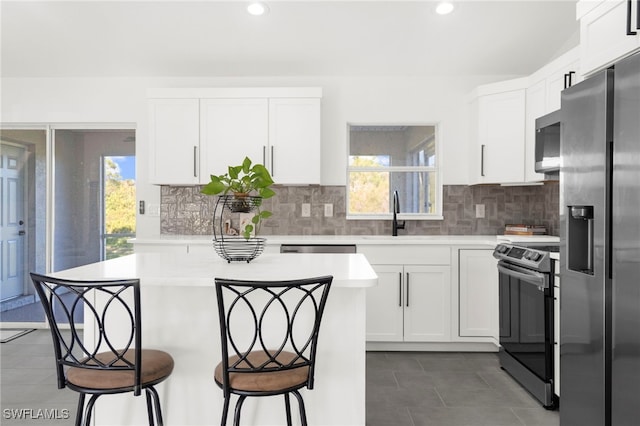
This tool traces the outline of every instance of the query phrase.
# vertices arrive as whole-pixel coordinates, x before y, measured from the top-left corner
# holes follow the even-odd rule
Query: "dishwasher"
[[[280,253],[356,253],[356,244],[282,244],[280,248]]]

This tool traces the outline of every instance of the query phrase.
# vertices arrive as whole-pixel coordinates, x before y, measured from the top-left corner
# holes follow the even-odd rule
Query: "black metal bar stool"
[[[173,358],[163,350],[141,349],[141,317],[139,280],[85,281],[64,280],[31,273],[32,280],[50,325],[54,348],[59,389],[67,387],[79,393],[78,410],[75,425],[89,425],[96,400],[100,395],[132,392],[136,397],[145,389],[149,424],[154,425],[154,416],[159,425],[163,424],[160,402],[155,386],[170,376],[174,366]],[[81,330],[74,317],[82,309],[90,314],[96,322],[96,347],[90,347],[81,337]],[[118,342],[109,332],[116,332],[108,323],[110,315],[123,316],[127,319],[125,327],[120,320],[117,327]],[[70,332],[62,328],[61,324],[69,325]],[[85,407],[85,395],[91,395]],[[128,303],[133,299],[133,307]]]
[[[223,389],[224,401],[221,425],[225,426],[227,418],[231,394],[239,395],[235,408],[234,425],[239,426],[242,403],[249,396],[263,396],[284,395],[287,425],[292,426],[289,393],[294,395],[298,402],[302,425],[307,425],[304,401],[298,389],[305,387],[313,390],[317,340],[322,316],[333,277],[326,276],[314,278],[286,281],[245,281],[216,278],[215,282],[220,324],[222,360],[215,369],[215,382]]]

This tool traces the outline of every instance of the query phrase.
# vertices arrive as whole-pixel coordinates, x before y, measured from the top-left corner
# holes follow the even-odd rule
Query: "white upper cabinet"
[[[321,109],[320,100],[322,92],[320,88],[219,88],[215,89],[153,89],[149,90],[150,128],[150,150],[152,154],[152,184],[181,185],[205,184],[209,182],[211,174],[219,175],[227,172],[228,166],[239,165],[247,155],[254,163],[262,163],[270,170],[276,184],[320,184]]]
[[[546,102],[547,96],[547,82],[544,78],[527,88],[526,95],[526,121],[525,150],[525,182],[531,182],[542,181],[545,174],[535,173],[535,137],[536,136],[535,123],[536,119],[546,114],[548,110]]]
[[[561,92],[565,89],[583,80],[581,76],[581,69],[579,53],[579,48],[576,47],[549,64],[542,69],[536,74],[545,76],[546,84],[546,114],[560,109],[561,105]]]
[[[199,158],[200,152],[199,127],[199,104],[197,99],[150,99],[148,103],[149,121],[149,136],[151,143],[150,181],[156,184],[171,183],[181,185],[199,184],[200,180],[200,167]]]
[[[505,183],[524,182],[525,148],[525,119],[526,79],[519,79],[506,82],[483,86],[477,89],[472,104],[472,140],[470,164],[470,175],[472,184],[490,183]]]
[[[566,88],[581,81],[579,48],[576,47],[534,73],[529,78],[530,83],[526,91],[526,124],[525,147],[525,182],[535,182],[544,180],[546,176],[535,172],[535,120],[544,115],[560,109],[561,92]]]
[[[269,100],[269,142],[267,152],[268,161],[266,164],[270,171],[275,182],[279,184],[320,184],[320,139],[321,135],[320,122],[320,99],[314,98],[280,98]]]
[[[242,99],[200,99],[200,132],[203,146],[202,151],[202,164],[205,183],[209,181],[209,174],[220,175],[226,173],[229,166],[241,165],[246,155],[255,163],[267,164],[265,156],[269,130],[268,99],[240,98]]]
[[[640,49],[640,24],[637,9],[640,5],[637,1],[621,0],[603,0],[599,2],[582,0],[578,4],[578,17],[580,21],[581,59],[582,73],[587,75],[604,68]]]

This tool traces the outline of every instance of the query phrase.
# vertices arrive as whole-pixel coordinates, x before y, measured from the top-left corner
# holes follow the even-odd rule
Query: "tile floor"
[[[37,330],[9,342],[0,344],[0,365],[1,369],[0,380],[0,425],[60,426],[73,425],[76,413],[77,393],[69,390],[58,390],[51,338],[49,330]]]
[[[504,372],[499,367],[496,354],[482,353],[368,352],[367,359],[367,426],[557,426],[559,422],[558,412],[547,411]],[[55,426],[72,425],[76,410],[77,394],[70,390],[57,390],[50,336],[48,330],[38,330],[0,346],[1,373],[0,377],[1,425]],[[33,418],[11,419],[16,411]],[[43,419],[41,409],[55,418]]]
[[[559,422],[559,412],[545,410],[529,393],[524,390],[506,373],[500,369],[497,354],[493,353],[386,352],[367,352],[367,426],[546,426],[557,426]]]

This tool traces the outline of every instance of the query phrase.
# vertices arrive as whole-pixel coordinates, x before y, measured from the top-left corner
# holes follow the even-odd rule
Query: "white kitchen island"
[[[365,425],[365,350],[366,288],[377,285],[377,276],[363,254],[264,254],[250,263],[227,263],[218,257],[159,253],[140,253],[54,273],[54,277],[82,280],[137,278],[141,280],[143,346],[167,351],[174,357],[175,367],[171,378],[156,387],[160,394],[165,425],[220,425],[223,395],[213,378],[214,367],[221,359],[220,340],[214,284],[214,277],[255,280],[282,280],[327,275],[332,275],[334,279],[327,303],[319,336],[315,383],[313,391],[303,390],[309,425]],[[97,425],[122,425],[147,424],[145,399],[126,394],[100,397],[95,408],[95,417]],[[247,398],[242,411],[242,423],[253,425],[286,425],[283,397],[278,397]],[[93,344],[92,318],[85,313],[85,341]],[[292,402],[294,423],[299,424],[297,405]]]

